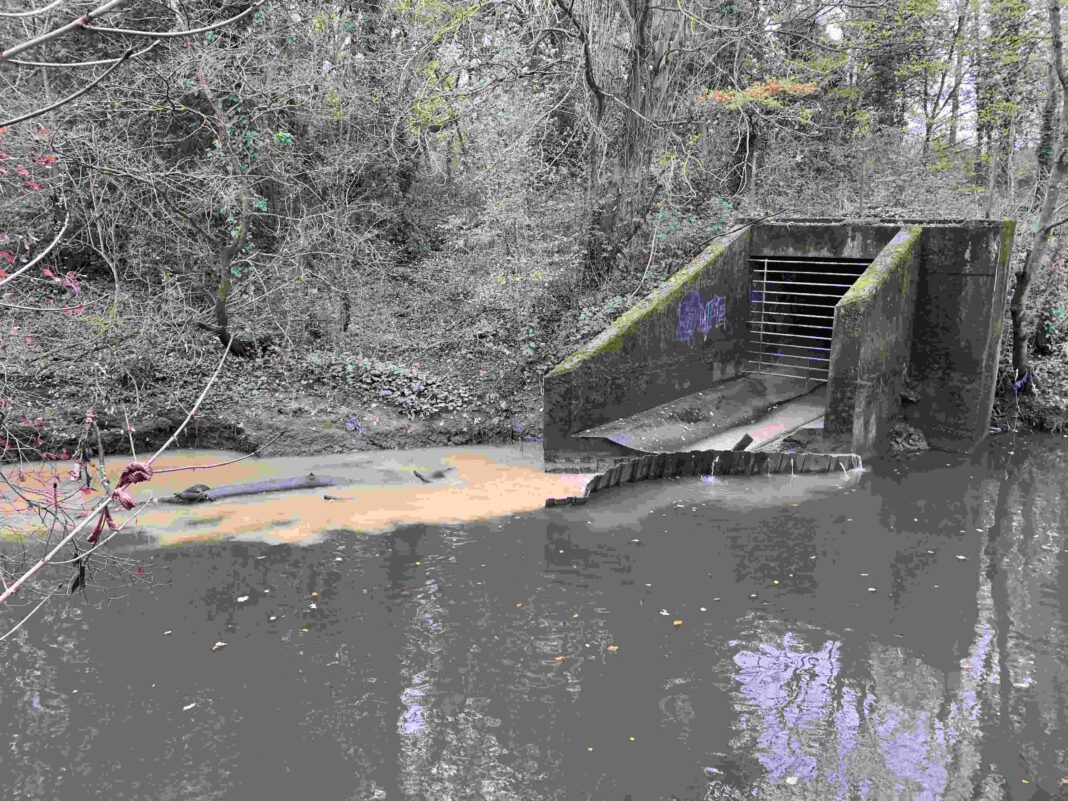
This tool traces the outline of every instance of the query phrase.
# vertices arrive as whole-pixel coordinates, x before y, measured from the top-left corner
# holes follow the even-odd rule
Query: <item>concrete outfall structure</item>
[[[829,362],[820,382],[797,379],[798,389],[780,383],[752,400],[748,415],[755,426],[770,405],[785,403],[825,384],[822,449],[867,454],[881,452],[891,428],[902,416],[937,449],[961,451],[974,447],[987,433],[994,392],[1015,222],[1009,221],[878,220],[794,219],[758,222],[726,235],[545,376],[544,437],[546,470],[599,471],[651,452],[688,453],[726,426],[745,422],[747,410],[737,410],[737,391],[728,420],[715,417],[738,381],[774,380],[746,364],[753,339],[751,309],[766,298],[754,289],[753,266],[761,259],[832,260],[852,260],[862,272],[845,279],[849,286],[834,304]],[[662,426],[656,437],[628,436],[628,431],[649,433],[651,415],[658,415]],[[918,398],[903,411],[901,399],[907,379]],[[679,426],[679,436],[665,436],[664,423]],[[800,359],[777,351],[773,356]]]

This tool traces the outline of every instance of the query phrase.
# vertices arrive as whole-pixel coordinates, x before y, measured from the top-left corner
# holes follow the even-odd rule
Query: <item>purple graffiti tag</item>
[[[707,306],[707,314],[714,326],[718,327],[723,327],[726,322],[726,296],[715,295]]]
[[[678,310],[678,338],[684,342],[692,338],[699,324],[703,311],[701,299],[698,293],[694,292],[689,294],[680,302]]]
[[[702,305],[698,327],[703,335],[707,335],[711,329],[713,324],[712,306],[714,302],[710,301]]]

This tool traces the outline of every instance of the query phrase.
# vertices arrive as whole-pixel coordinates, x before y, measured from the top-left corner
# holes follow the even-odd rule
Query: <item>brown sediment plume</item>
[[[588,476],[575,474],[546,474],[533,465],[507,464],[480,453],[452,453],[444,459],[454,469],[446,480],[429,484],[360,484],[332,490],[330,503],[318,492],[261,497],[239,502],[216,502],[191,509],[152,507],[141,516],[141,524],[165,545],[239,537],[294,543],[315,541],[326,532],[341,529],[366,533],[381,532],[403,525],[466,522],[531,512],[544,508],[546,497],[571,495],[580,492]],[[210,473],[211,484],[263,478],[263,472],[240,474],[249,468],[240,463]],[[161,475],[165,482],[153,482],[156,495],[182,488],[190,481],[188,472]]]

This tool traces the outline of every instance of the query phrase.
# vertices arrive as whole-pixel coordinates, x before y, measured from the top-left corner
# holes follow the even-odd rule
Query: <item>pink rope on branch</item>
[[[118,502],[125,510],[133,509],[136,504],[132,497],[125,489],[126,487],[151,480],[153,473],[152,464],[133,461],[128,464],[121,473],[119,482],[116,488],[111,494],[111,499]],[[106,505],[98,517],[96,525],[92,533],[87,537],[86,542],[91,543],[96,543],[106,524],[110,530],[115,530],[116,526]]]

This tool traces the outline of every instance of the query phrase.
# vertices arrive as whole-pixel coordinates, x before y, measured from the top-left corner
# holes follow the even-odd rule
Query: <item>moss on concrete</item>
[[[1008,264],[1011,254],[1017,224],[1015,220],[1005,220],[1002,224],[1002,228],[1000,248],[998,256],[998,264],[999,268],[1003,268]]]
[[[912,258],[919,246],[922,226],[912,226],[903,230],[908,234],[904,240],[896,244],[891,243],[879,255],[846,293],[839,303],[844,306],[859,306],[865,301],[899,269],[902,273],[902,293],[907,292],[908,284],[908,272],[905,266],[908,260]]]
[[[580,348],[549,372],[548,376],[559,376],[571,372],[581,364],[598,355],[618,351],[626,339],[633,334],[640,324],[651,316],[663,312],[674,302],[679,301],[704,270],[712,266],[727,252],[730,243],[713,243],[698,258],[676,273],[645,298],[625,312],[604,331],[588,343]],[[747,242],[750,234],[748,229],[741,236]]]

